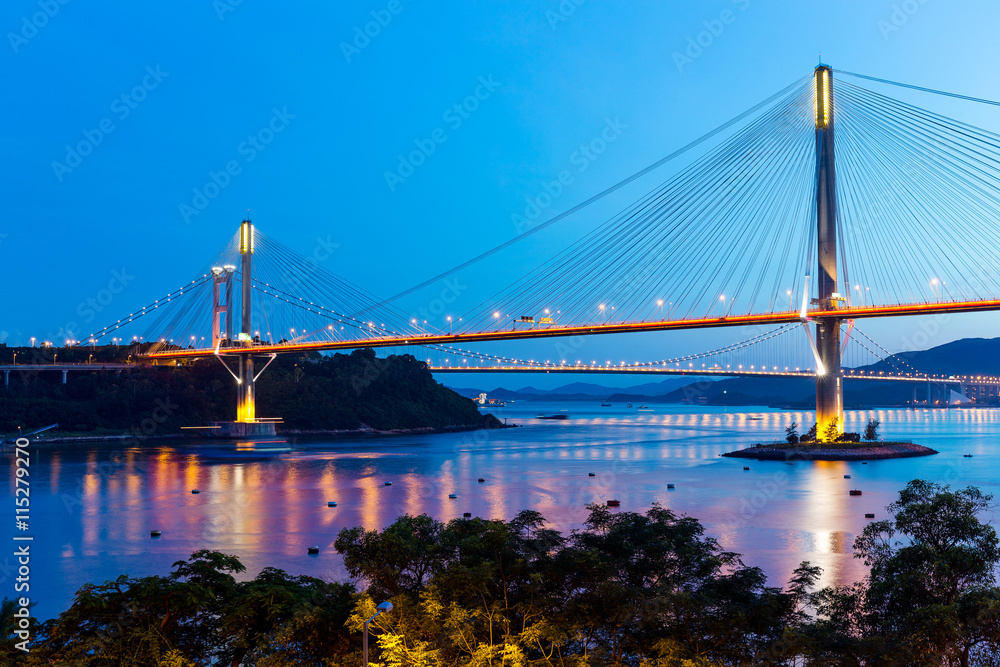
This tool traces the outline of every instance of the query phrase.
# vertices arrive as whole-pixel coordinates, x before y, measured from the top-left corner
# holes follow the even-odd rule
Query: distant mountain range
[[[489,397],[504,400],[565,401],[606,399],[610,402],[639,401],[666,403],[688,403],[718,405],[760,405],[788,407],[812,407],[815,400],[815,382],[809,379],[755,378],[736,378],[720,380],[674,377],[658,382],[641,384],[626,388],[608,387],[593,383],[575,382],[549,391],[528,386],[515,391],[500,387],[490,390],[451,387],[459,394],[473,398],[485,391]],[[969,338],[951,342],[926,350],[896,354],[876,364],[862,367],[866,371],[896,371],[902,369],[937,375],[960,375],[971,374],[1000,375],[1000,339]],[[846,408],[904,405],[913,400],[915,384],[868,380],[849,380],[845,383],[844,400]],[[917,401],[926,400],[926,390],[922,383],[916,390]]]

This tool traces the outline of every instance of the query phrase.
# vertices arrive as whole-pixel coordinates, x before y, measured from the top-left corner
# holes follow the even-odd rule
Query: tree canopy
[[[1000,592],[994,575],[1000,553],[996,531],[980,519],[992,499],[973,487],[958,489],[914,479],[889,507],[892,519],[870,523],[855,542],[855,553],[871,570],[864,580],[852,585],[815,590],[821,570],[803,561],[783,588],[769,586],[763,572],[709,538],[698,521],[656,504],[641,514],[591,504],[584,526],[565,535],[550,529],[537,511],[522,511],[510,520],[473,518],[442,522],[426,515],[400,517],[382,530],[342,529],[334,541],[355,584],[324,581],[267,568],[250,580],[236,581],[245,569],[235,556],[199,550],[165,576],[127,577],[81,588],[69,610],[38,627],[31,653],[19,657],[20,664],[153,665],[302,666],[355,667],[361,663],[359,632],[380,601],[391,600],[393,611],[379,615],[371,625],[373,665],[384,667],[566,667],[601,666],[698,667],[768,665],[941,666],[997,665],[1000,660]],[[13,605],[5,601],[0,612],[8,636]],[[9,659],[16,654],[10,641],[3,646]]]

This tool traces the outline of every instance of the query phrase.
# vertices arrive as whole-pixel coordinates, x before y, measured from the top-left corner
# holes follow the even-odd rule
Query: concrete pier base
[[[272,436],[276,435],[275,422],[217,422],[212,425],[221,427],[219,428],[207,429],[205,434],[212,437],[234,438],[251,437]]]

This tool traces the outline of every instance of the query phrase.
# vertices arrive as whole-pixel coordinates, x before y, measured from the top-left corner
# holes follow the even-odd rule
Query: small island
[[[817,438],[816,424],[806,434],[799,436],[797,432],[798,424],[794,423],[786,429],[786,442],[753,445],[747,448],[722,454],[723,457],[780,461],[803,460],[845,461],[906,458],[938,454],[936,450],[910,442],[890,441],[880,439],[878,431],[880,421],[871,417],[863,435],[858,433],[840,433],[836,421],[828,427],[822,438]]]

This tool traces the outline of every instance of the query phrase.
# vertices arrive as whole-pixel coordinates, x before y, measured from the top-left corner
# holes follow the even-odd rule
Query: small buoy
[[[463,515],[464,518],[471,518],[472,514],[469,512],[464,512]]]
[[[847,474],[846,474],[842,477],[845,479],[851,479],[851,475]]]
[[[860,496],[862,495],[862,491],[857,489],[853,489],[849,491],[849,495],[852,496]]]
[[[337,507],[337,502],[335,501],[328,501],[328,507]]]
[[[449,500],[450,499],[456,499],[458,494],[452,493],[448,495]]]
[[[609,499],[611,500],[607,500],[607,506],[610,507],[619,507],[620,505],[620,501],[616,499]]]
[[[596,475],[595,473],[591,472],[587,474],[589,475],[587,476],[591,477],[595,477]]]
[[[156,538],[161,536],[161,531],[159,530],[151,530],[150,533],[151,537]]]
[[[865,518],[871,519],[875,518],[875,514],[873,513],[866,513],[865,516]]]
[[[200,492],[200,490],[198,489],[192,489],[191,492],[191,494],[199,494]]]
[[[392,482],[390,481],[386,481],[384,484],[384,486],[391,486],[392,484]]]
[[[481,477],[477,479],[479,483],[484,483],[485,481],[485,479]]]
[[[750,469],[750,467],[748,466],[744,466],[743,469],[745,471],[749,471]]]
[[[319,552],[319,547],[317,546],[309,546],[307,550],[309,554],[318,554]]]
[[[667,489],[674,489],[675,487],[676,486],[672,483],[668,483],[667,485]]]

